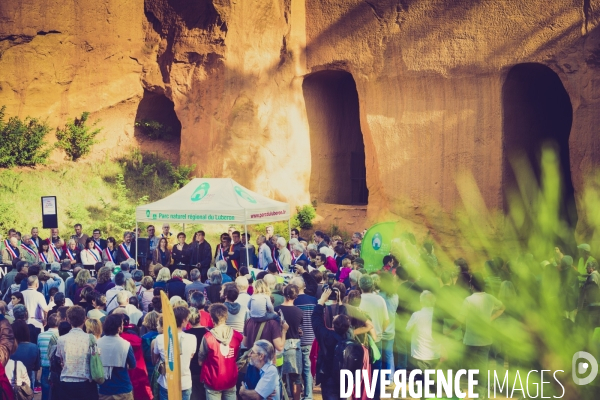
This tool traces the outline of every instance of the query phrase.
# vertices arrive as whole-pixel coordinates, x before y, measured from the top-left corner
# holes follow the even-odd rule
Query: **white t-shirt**
[[[484,292],[477,292],[466,298],[463,303],[459,319],[460,321],[465,323],[465,333],[463,339],[464,345],[477,346],[486,346],[491,345],[493,341],[491,335],[491,316],[493,312],[499,309],[503,306],[502,302],[493,296]]]
[[[411,356],[416,359],[425,361],[439,359],[440,357],[440,348],[438,343],[434,340],[432,331],[433,321],[433,307],[425,307],[418,311],[412,314],[407,324],[406,329],[410,333],[412,330],[411,339]]]
[[[386,302],[382,297],[375,293],[363,293],[361,296],[361,301],[359,309],[366,313],[372,322],[377,334],[377,342],[382,341],[383,325],[389,323],[389,315],[388,317]]]
[[[107,300],[106,309],[107,313],[110,313],[111,311],[119,306],[117,299],[117,294],[122,291],[125,290],[124,287],[120,286],[116,286],[106,292],[106,302]]]
[[[186,390],[192,388],[192,378],[190,368],[189,369],[191,359],[195,354],[197,346],[197,340],[196,336],[182,332],[178,333],[181,356],[181,386],[182,390]],[[160,354],[161,360],[166,360],[164,344],[164,334],[160,334],[155,339],[155,346],[153,350],[154,354]],[[166,376],[160,375],[158,382],[160,386],[166,389],[167,387]],[[194,379],[198,379],[196,376]]]
[[[21,361],[17,361],[17,386],[21,386],[24,382],[31,387],[30,379],[26,368]],[[14,365],[14,360],[9,359],[5,368],[6,375],[11,385],[12,385],[13,374],[15,366]]]
[[[21,292],[24,300],[24,304],[27,309],[30,318],[33,318],[40,322],[44,321],[44,311],[48,312],[50,308],[49,308],[46,302],[44,295],[35,289],[28,289]]]

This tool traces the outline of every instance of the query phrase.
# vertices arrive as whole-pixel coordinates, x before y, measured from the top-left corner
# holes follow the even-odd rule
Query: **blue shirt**
[[[104,395],[115,395],[129,393],[133,391],[133,387],[128,372],[128,368],[118,367],[112,368],[111,378],[105,381],[103,384],[99,385],[99,394]],[[126,365],[130,368],[136,368],[136,361],[132,347],[130,345],[127,356]]]
[[[261,368],[260,373],[260,379],[257,384],[255,390],[260,396],[264,399],[268,398],[274,391],[275,393],[274,399],[280,399],[280,394],[279,375],[277,367],[270,362],[268,362]]]

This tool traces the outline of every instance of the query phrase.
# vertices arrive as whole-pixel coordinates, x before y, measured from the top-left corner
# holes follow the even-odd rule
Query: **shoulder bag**
[[[245,373],[249,362],[249,358],[251,349],[247,349],[237,362],[238,371],[241,372]],[[266,322],[262,322],[259,328],[257,335],[255,339],[255,342],[261,339],[261,336]]]
[[[89,343],[90,359],[89,364],[90,374],[93,381],[99,384],[103,384],[105,381],[104,371],[101,359],[98,351],[97,344],[94,337],[90,333],[89,338]]]
[[[13,375],[12,384],[14,395],[14,400],[33,400],[34,396],[34,393],[30,386],[25,383],[25,382],[20,386],[17,385],[17,365],[18,361],[14,359],[14,368]]]

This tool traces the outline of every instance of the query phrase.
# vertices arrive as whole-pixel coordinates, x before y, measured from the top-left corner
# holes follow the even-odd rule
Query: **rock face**
[[[195,0],[157,0],[68,4],[39,0],[13,0],[0,4],[0,103],[9,105],[9,113],[41,116],[59,120],[85,110],[120,115],[117,126],[110,125],[105,134],[118,144],[124,130],[133,144],[132,126],[140,103],[171,100],[181,127],[180,161],[197,165],[197,176],[229,176],[264,194],[296,204],[317,203],[367,204],[367,220],[399,217],[425,226],[440,237],[456,235],[445,215],[463,204],[456,176],[468,170],[481,191],[481,205],[496,211],[505,208],[504,192],[511,184],[510,153],[524,146],[531,159],[542,141],[551,138],[569,147],[559,156],[572,183],[565,196],[580,202],[585,177],[600,163],[600,141],[595,133],[600,122],[600,1],[533,0],[528,2],[411,0]],[[536,90],[519,90],[535,79],[539,87],[555,87],[557,102],[549,104],[534,96]],[[547,134],[543,119],[556,113],[573,117],[569,126]],[[585,214],[579,204],[579,231],[586,234]],[[541,108],[538,119],[518,110]],[[143,110],[170,108],[146,106]]]

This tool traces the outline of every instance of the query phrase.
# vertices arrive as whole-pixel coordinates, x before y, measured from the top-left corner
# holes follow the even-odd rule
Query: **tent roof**
[[[169,196],[153,203],[136,207],[136,220],[142,222],[162,221],[167,222],[204,224],[209,223],[238,223],[253,224],[286,220],[291,217],[289,204],[273,200],[249,190],[245,188],[230,178],[195,178],[182,188]]]

